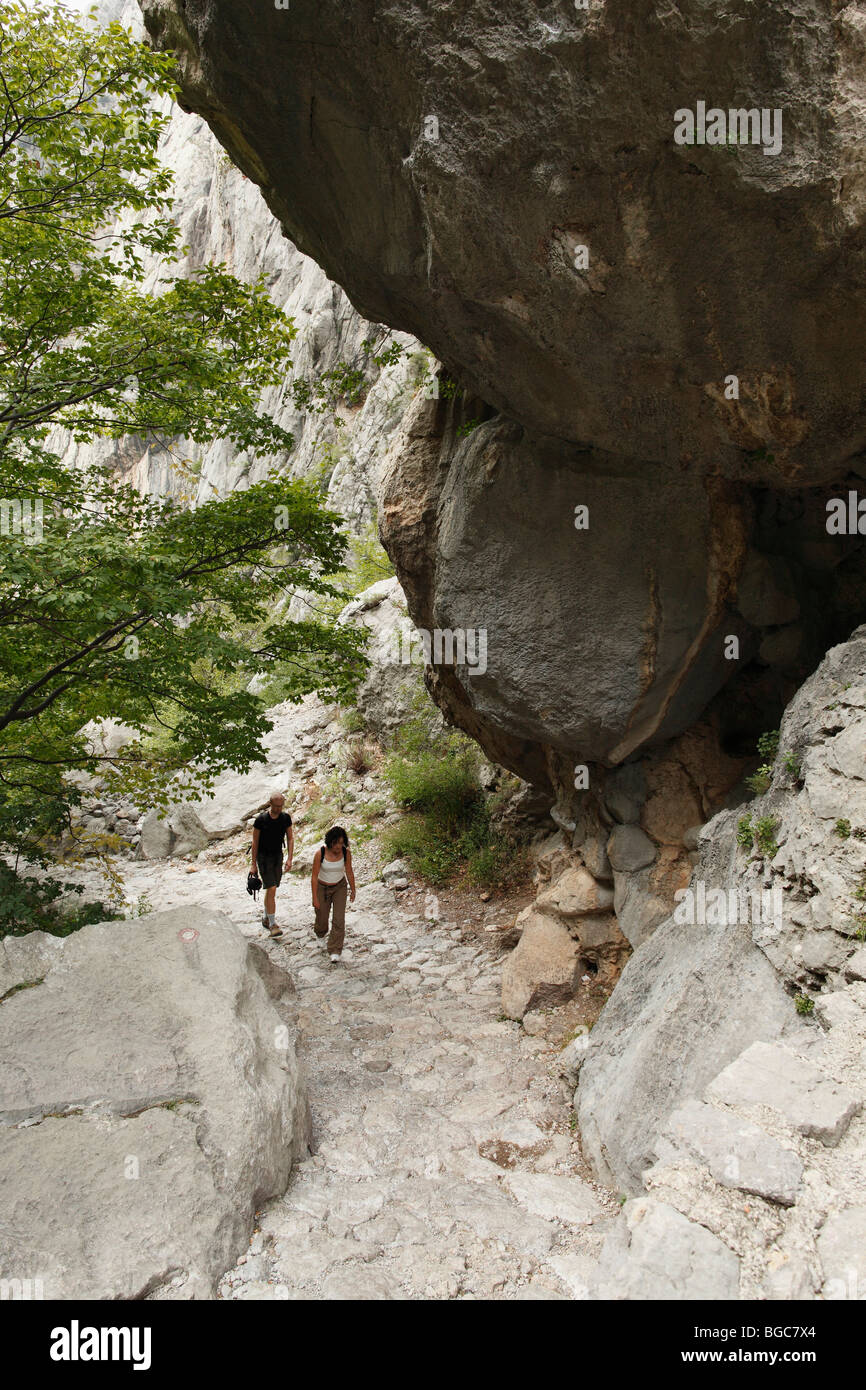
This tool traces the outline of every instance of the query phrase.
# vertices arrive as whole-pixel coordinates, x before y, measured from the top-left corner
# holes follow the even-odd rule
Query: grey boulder
[[[197,854],[209,844],[210,834],[192,806],[181,805],[172,809],[167,817],[163,817],[156,811],[151,811],[144,819],[141,829],[140,854],[147,859],[160,859]]]
[[[564,926],[553,918],[528,907],[518,918],[518,925],[522,924],[522,931],[517,945],[505,962],[502,979],[502,1010],[510,1018],[521,1019],[526,1012],[544,1006],[564,1003],[574,996],[580,971],[578,946]]]
[[[309,1145],[309,1110],[287,1002],[292,980],[257,945],[246,942],[226,917],[200,908],[183,908],[131,922],[93,925],[68,938],[40,986],[16,993],[0,1007],[0,1167],[4,1221],[0,1229],[0,1270],[43,1280],[46,1298],[213,1297],[217,1281],[247,1243],[256,1207],[285,1190],[293,1162]]]

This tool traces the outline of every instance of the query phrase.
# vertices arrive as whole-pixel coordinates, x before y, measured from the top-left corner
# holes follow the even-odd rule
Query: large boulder
[[[379,524],[419,629],[487,633],[485,668],[445,664],[427,674],[429,689],[447,717],[480,740],[491,759],[554,791],[575,762],[615,765],[688,729],[727,683],[748,684],[739,713],[748,722],[753,681],[762,703],[782,705],[820,651],[862,617],[861,585],[834,581],[856,538],[827,536],[826,497],[862,478],[859,349],[866,346],[866,273],[855,248],[864,235],[863,105],[856,92],[864,38],[856,6],[821,7],[804,29],[774,5],[608,0],[581,7],[523,0],[455,16],[423,0],[351,12],[336,0],[277,9],[243,0],[141,0],[151,38],[177,53],[184,102],[203,115],[298,246],[313,255],[368,317],[420,335],[445,364],[437,400],[407,374],[379,479]],[[675,118],[700,95],[782,118],[783,138],[773,157],[749,142],[678,144]],[[617,795],[614,814],[634,817],[634,797]]]
[[[208,845],[210,837],[207,829],[191,805],[182,804],[174,808],[164,818],[155,809],[144,818],[141,828],[140,855],[147,859],[162,859],[172,857],[195,856]]]
[[[246,942],[225,916],[198,908],[183,908],[131,922],[93,925],[64,940],[60,951],[36,952],[23,971],[44,970],[44,979],[7,997],[0,1008],[0,1178],[4,1219],[0,1229],[0,1270],[16,1277],[42,1279],[45,1297],[58,1299],[213,1298],[218,1279],[247,1244],[256,1208],[285,1190],[293,1162],[308,1149],[309,1111],[288,1005],[292,981],[256,944]]]
[[[864,107],[860,86],[865,34],[857,5],[818,5],[795,24],[786,6],[705,0],[594,0],[587,6],[522,0],[458,10],[417,0],[373,8],[326,0],[279,8],[246,0],[141,0],[150,34],[178,52],[184,100],[203,115],[265,197],[289,236],[347,290],[362,314],[417,334],[482,397],[536,433],[675,466],[686,489],[693,470],[792,478],[800,468],[824,477],[861,448],[860,365],[866,353],[866,269],[846,248],[861,244],[864,228]],[[780,116],[780,147],[731,128],[684,144],[674,139],[680,111],[694,109],[703,102]],[[739,375],[739,396],[724,391],[728,374]]]
[[[655,1138],[671,1111],[688,1099],[698,1096],[723,1065],[734,1059],[748,1042],[775,1039],[794,1016],[792,1004],[768,961],[743,932],[726,927],[679,925],[670,917],[632,956],[592,1032],[587,1056],[582,1068],[576,1101],[583,1147],[598,1173],[613,1185],[630,1192],[640,1191],[642,1174],[653,1160]]]

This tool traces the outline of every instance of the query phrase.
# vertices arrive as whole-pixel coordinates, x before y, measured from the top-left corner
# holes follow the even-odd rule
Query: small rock
[[[855,953],[846,963],[844,969],[847,979],[862,981],[866,980],[866,946],[862,946]]]
[[[840,1213],[828,1218],[821,1230],[817,1240],[817,1248],[822,1263],[825,1279],[822,1291],[824,1298],[836,1300],[849,1299],[862,1299],[866,1290],[866,1206],[849,1206]]]
[[[659,1142],[658,1152],[663,1161],[666,1142],[686,1152],[706,1165],[715,1180],[722,1185],[758,1195],[784,1206],[793,1206],[801,1183],[804,1166],[798,1156],[751,1122],[697,1101],[689,1101],[672,1114],[665,1132],[665,1139]]]
[[[602,1210],[590,1188],[579,1179],[545,1174],[512,1173],[504,1179],[516,1200],[530,1212],[545,1219],[561,1221],[570,1225],[583,1226],[589,1224],[602,1215]]]
[[[782,1046],[756,1042],[719,1074],[707,1089],[707,1098],[734,1106],[765,1106],[779,1114],[801,1134],[819,1139],[827,1146],[837,1146],[854,1116],[860,1111],[862,1102],[854,1093],[837,1084],[816,1066]]]

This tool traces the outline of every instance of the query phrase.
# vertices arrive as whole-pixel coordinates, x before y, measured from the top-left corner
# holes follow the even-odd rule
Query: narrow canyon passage
[[[222,1279],[219,1296],[230,1299],[377,1298],[580,1298],[618,1204],[616,1195],[588,1182],[569,1120],[571,1112],[558,1072],[559,1048],[499,1017],[501,960],[476,940],[464,942],[461,926],[431,922],[402,908],[392,892],[376,882],[359,888],[355,909],[348,912],[344,961],[332,967],[312,931],[308,883],[285,880],[278,896],[278,918],[287,933],[282,942],[265,941],[252,900],[244,897],[237,874],[204,865],[193,876],[182,863],[124,863],[124,884],[130,899],[145,894],[156,911],[196,903],[228,913],[245,936],[261,939],[274,960],[291,971],[297,990],[298,1049],[307,1073],[313,1120],[313,1153],[294,1170],[286,1194],[261,1211],[250,1250]]]

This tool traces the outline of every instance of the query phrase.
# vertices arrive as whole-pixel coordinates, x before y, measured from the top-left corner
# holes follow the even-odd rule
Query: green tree
[[[295,326],[270,302],[263,284],[242,285],[221,267],[206,267],[189,279],[178,276],[179,235],[170,218],[170,176],[159,163],[158,142],[174,90],[170,61],[139,44],[117,24],[101,32],[80,22],[58,5],[0,2],[0,841],[20,865],[41,862],[80,801],[80,773],[98,774],[145,805],[163,805],[179,786],[205,790],[219,771],[262,760],[261,737],[270,727],[260,701],[246,690],[253,673],[294,671],[291,698],[315,689],[333,698],[349,695],[363,670],[360,635],[327,623],[287,621],[288,600],[295,587],[334,596],[338,591],[321,576],[340,572],[347,543],[336,515],[321,508],[312,489],[279,476],[293,438],[259,408],[262,389],[285,380]],[[187,511],[171,500],[143,498],[108,467],[73,468],[64,461],[61,429],[81,443],[127,435],[182,454],[220,438],[270,465],[266,481]],[[110,715],[141,734],[110,761],[98,756],[82,730],[89,721]],[[39,896],[32,884],[6,883],[16,925],[38,916]],[[158,257],[165,270],[154,294],[141,289],[145,256]]]

